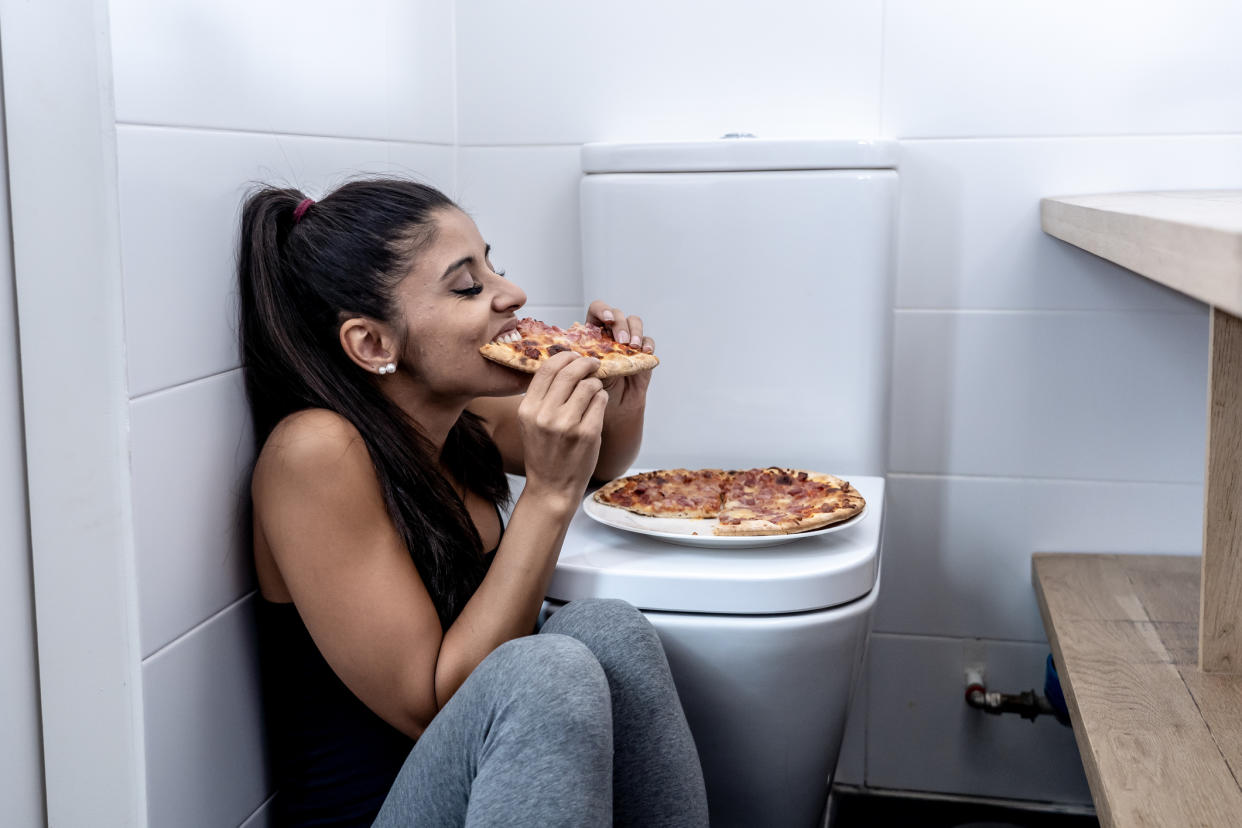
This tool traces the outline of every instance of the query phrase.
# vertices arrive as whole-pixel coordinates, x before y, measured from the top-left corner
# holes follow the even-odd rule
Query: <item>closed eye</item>
[[[475,283],[470,288],[453,290],[452,293],[463,296],[475,296],[480,294],[483,289],[483,285],[479,283]]]

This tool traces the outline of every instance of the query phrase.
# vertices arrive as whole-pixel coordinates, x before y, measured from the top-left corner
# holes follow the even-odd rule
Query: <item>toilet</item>
[[[840,530],[766,546],[714,545],[701,537],[663,538],[603,525],[580,510],[568,531],[548,592],[548,609],[585,597],[623,598],[641,609],[659,632],[702,760],[713,826],[815,826],[821,824],[853,694],[862,670],[873,609],[879,592],[884,515],[890,326],[893,309],[893,233],[897,179],[893,141],[736,139],[697,142],[586,145],[582,150],[581,217],[584,294],[641,315],[661,358],[649,392],[643,448],[633,468],[787,466],[831,473],[849,479],[867,500],[867,511]]]

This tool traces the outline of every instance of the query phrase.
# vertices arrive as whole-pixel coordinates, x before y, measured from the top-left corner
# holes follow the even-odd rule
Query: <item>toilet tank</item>
[[[782,465],[848,475],[883,475],[886,470],[890,332],[893,304],[893,238],[897,184],[895,143],[886,141],[775,141],[729,139],[709,142],[654,144],[588,144],[582,150],[581,220],[584,285],[587,301],[600,298],[642,317],[660,358],[648,398],[644,443],[635,467],[738,467]]]

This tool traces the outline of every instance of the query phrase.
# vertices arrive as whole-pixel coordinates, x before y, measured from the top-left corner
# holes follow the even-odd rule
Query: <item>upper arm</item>
[[[344,418],[325,410],[299,411],[281,423],[266,442],[255,469],[252,486],[258,530],[262,532],[299,613],[324,658],[349,689],[377,715],[414,738],[436,713],[435,674],[442,634],[434,604],[388,514],[370,456],[358,432]]]
[[[469,404],[468,410],[480,417],[491,435],[501,454],[506,473],[525,475],[524,449],[518,425],[517,412],[523,398],[520,394],[516,396],[477,398]]]

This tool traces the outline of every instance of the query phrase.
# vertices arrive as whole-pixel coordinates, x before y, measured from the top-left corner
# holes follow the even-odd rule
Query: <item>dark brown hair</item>
[[[338,340],[341,322],[359,315],[399,326],[393,291],[435,232],[434,212],[456,206],[442,192],[425,185],[398,179],[375,179],[348,183],[294,217],[305,195],[294,189],[261,188],[249,194],[242,211],[238,266],[240,297],[240,344],[246,389],[257,442],[261,446],[281,419],[296,411],[314,407],[332,410],[352,422],[366,444],[390,515],[432,597],[444,629],[450,625],[484,577],[487,562],[480,538],[461,498],[438,468],[430,445],[410,418],[380,391],[373,378],[349,359]],[[458,482],[499,506],[507,501],[510,493],[498,450],[478,418],[465,412],[450,432],[439,459]]]

